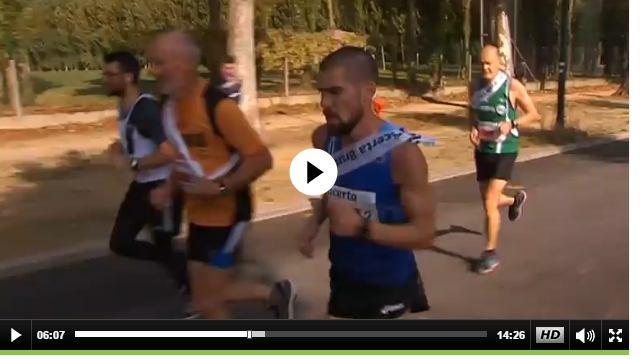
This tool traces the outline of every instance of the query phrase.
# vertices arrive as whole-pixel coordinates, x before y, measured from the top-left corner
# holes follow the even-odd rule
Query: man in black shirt
[[[179,230],[182,206],[176,201],[162,212],[153,208],[150,202],[150,193],[166,181],[171,172],[171,164],[175,156],[175,151],[166,139],[161,118],[161,108],[152,95],[141,93],[138,85],[140,68],[138,61],[130,52],[116,52],[105,55],[103,75],[106,87],[110,95],[119,97],[119,131],[120,139],[111,144],[108,151],[113,163],[118,167],[129,167],[134,177],[120,206],[110,239],[110,249],[118,255],[137,259],[152,260],[160,262],[181,287],[187,286],[185,254],[174,252],[171,239]],[[137,234],[146,226],[151,227],[153,243],[137,240]]]

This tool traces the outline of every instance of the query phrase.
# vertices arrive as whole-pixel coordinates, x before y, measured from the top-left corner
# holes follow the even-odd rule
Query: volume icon
[[[576,332],[576,334],[575,338],[581,342],[586,344],[586,341],[591,342],[591,343],[595,341],[596,337],[594,330],[585,331],[585,328],[582,328],[580,331]]]

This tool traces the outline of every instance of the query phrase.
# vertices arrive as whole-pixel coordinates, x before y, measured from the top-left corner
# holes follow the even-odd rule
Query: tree
[[[623,74],[625,69],[624,65],[625,61],[626,44],[628,43],[628,0],[614,0],[602,2],[602,42],[604,47],[605,67],[605,75],[611,76],[617,73]]]
[[[463,18],[464,18],[463,25],[463,41],[464,55],[462,61],[462,67],[464,72],[461,77],[464,78],[470,74],[471,74],[471,63],[470,59],[471,55],[470,47],[471,33],[471,0],[462,0]]]
[[[417,85],[417,75],[418,63],[417,65],[418,41],[417,36],[419,28],[418,21],[418,12],[416,7],[415,0],[407,0],[407,8],[408,28],[407,32],[409,38],[410,50],[408,73],[409,85],[410,89],[415,89]]]
[[[623,73],[622,80],[622,81],[619,88],[618,89],[614,94],[616,96],[628,96],[629,94],[629,79],[628,66],[627,66]]]
[[[326,0],[327,4],[327,11],[328,17],[329,29],[335,29],[336,27],[334,16],[334,7],[333,0]]]
[[[385,42],[390,49],[393,79],[394,85],[398,84],[397,72],[400,67],[401,59],[403,64],[405,62],[404,47],[404,35],[406,31],[406,19],[407,15],[405,10],[400,10],[387,1],[383,2],[384,16],[387,20],[384,25]]]
[[[229,33],[228,46],[229,52],[236,57],[240,79],[242,83],[240,107],[245,114],[249,122],[258,133],[264,137],[264,134],[259,115],[259,109],[257,103],[257,86],[255,70],[254,15],[254,0],[230,0],[229,7]]]
[[[426,45],[425,51],[430,67],[430,74],[432,78],[432,87],[440,87],[443,75],[443,64],[444,60],[451,60],[457,63],[461,61],[461,56],[453,56],[453,50],[457,50],[460,46],[463,36],[461,18],[457,10],[460,8],[453,5],[459,0],[429,0],[418,3],[420,13],[420,17],[424,20],[425,25],[421,27],[421,37]]]
[[[227,32],[222,20],[222,5],[220,0],[208,0],[209,19],[208,26],[205,38],[208,41],[203,41],[206,58],[206,62],[214,81],[218,83],[224,81],[221,77],[220,68],[223,60],[223,56],[226,55],[227,43]]]
[[[377,0],[370,0],[366,6],[366,32],[369,37],[367,41],[379,50],[383,69],[386,69],[386,61],[384,54],[385,39],[383,34],[385,25],[384,12],[381,6],[379,5]]]
[[[598,50],[600,41],[601,29],[601,20],[602,0],[576,0],[576,6],[574,26],[575,38],[575,46],[581,47],[583,50],[580,61],[583,71],[586,75],[592,75],[596,73],[599,64],[598,57]]]

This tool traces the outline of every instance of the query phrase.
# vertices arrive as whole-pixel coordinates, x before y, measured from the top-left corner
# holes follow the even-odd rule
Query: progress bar
[[[265,331],[75,331],[75,337],[78,338],[250,338],[256,338],[265,337]]]
[[[75,338],[245,338],[249,339],[256,338],[487,338],[487,331],[252,331],[247,331],[75,331]]]

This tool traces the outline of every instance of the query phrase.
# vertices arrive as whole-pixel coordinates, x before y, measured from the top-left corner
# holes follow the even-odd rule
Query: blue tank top
[[[408,284],[416,275],[417,268],[413,251],[380,245],[370,241],[340,236],[330,233],[330,244],[329,257],[331,264],[331,271],[349,280],[361,283],[382,286],[402,286]],[[394,181],[391,173],[392,163],[392,153],[390,151],[383,156],[372,162],[358,168],[337,178],[335,185],[353,190],[375,193],[377,214],[380,222],[393,224],[400,223],[407,223],[408,219],[401,203],[399,187]],[[342,148],[341,138],[336,136],[328,139],[326,147],[326,151],[332,155]],[[381,128],[380,133],[399,130],[398,126],[385,122]]]

